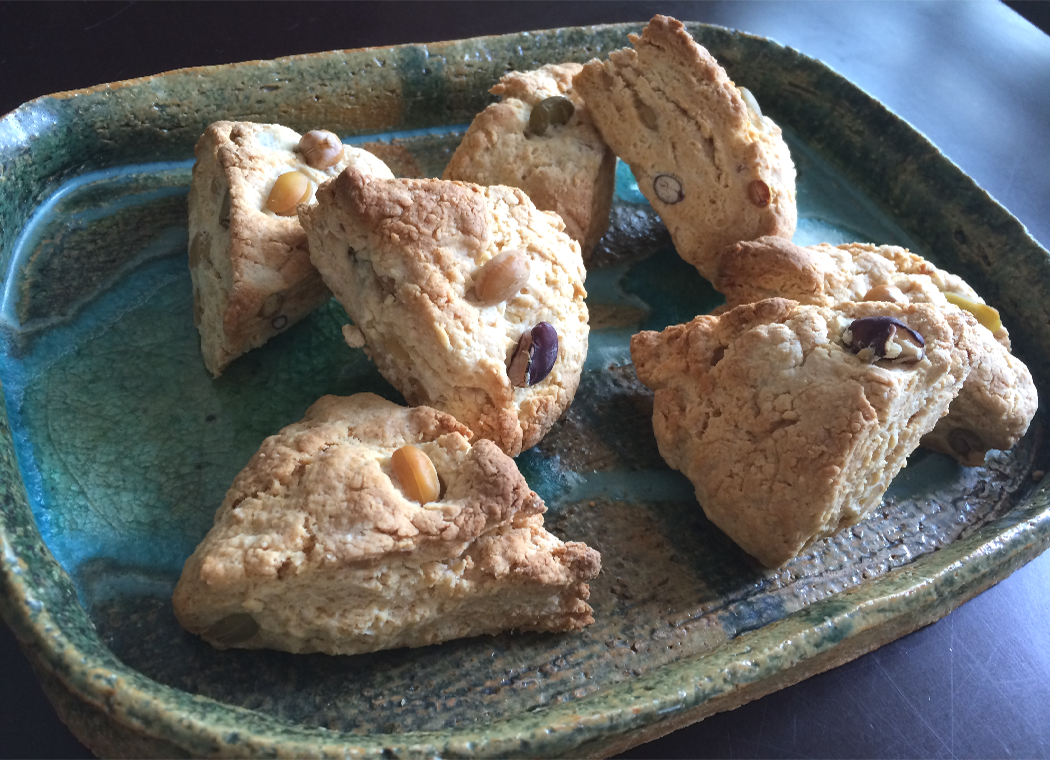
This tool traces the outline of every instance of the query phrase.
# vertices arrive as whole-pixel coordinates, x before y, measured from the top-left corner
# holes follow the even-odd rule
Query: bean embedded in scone
[[[344,150],[340,140],[334,133],[326,130],[311,130],[303,135],[299,140],[298,150],[307,164],[316,169],[327,169],[336,165],[343,159]]]
[[[600,555],[580,542],[563,542],[543,528],[544,503],[528,486],[512,460],[486,439],[469,444],[470,431],[450,416],[426,407],[404,408],[368,393],[344,398],[326,395],[309,409],[303,419],[266,440],[234,482],[217,513],[213,527],[186,563],[172,600],[179,623],[217,647],[267,648],[306,653],[353,654],[392,648],[421,646],[458,638],[511,630],[574,631],[593,622],[587,582],[600,572]]]
[[[726,295],[728,308],[774,296],[826,307],[843,302],[927,303],[947,311],[964,311],[973,315],[979,324],[973,335],[973,369],[947,414],[923,440],[921,445],[950,455],[966,466],[979,466],[990,449],[1011,449],[1026,432],[1038,407],[1037,391],[1027,366],[1010,352],[1009,335],[994,307],[988,306],[963,278],[943,270],[904,248],[857,243],[834,246],[825,243],[805,248],[772,236],[730,245],[723,254],[714,286]]]
[[[526,252],[519,250],[505,250],[492,258],[478,269],[474,279],[473,294],[478,303],[484,306],[496,305],[511,299],[527,284],[531,273],[530,269],[529,258]]]
[[[507,73],[489,92],[502,98],[476,116],[444,172],[444,179],[465,181],[483,185],[506,185],[522,189],[539,209],[558,213],[565,223],[566,233],[580,244],[583,256],[587,258],[607,228],[615,182],[615,157],[594,126],[586,106],[572,88],[572,78],[581,68],[580,63],[547,64],[533,71]]]
[[[282,125],[222,121],[211,124],[197,143],[189,199],[189,266],[193,285],[195,322],[200,332],[202,352],[206,367],[216,378],[232,360],[296,323],[331,296],[309,259],[306,237],[295,214],[298,203],[311,203],[317,186],[350,166],[378,176],[392,177],[388,167],[368,152],[342,144],[334,134],[319,129],[303,136]]]
[[[849,303],[824,308],[776,298],[738,307],[657,332],[641,332],[632,339],[631,352],[640,380],[655,391],[653,425],[660,452],[669,465],[687,475],[708,518],[746,551],[768,567],[779,566],[816,541],[863,519],[881,500],[885,490],[915,448],[945,412],[970,370],[976,320],[960,311],[945,312],[929,304]]]
[[[865,360],[871,362],[885,359],[894,362],[909,362],[920,361],[924,355],[925,342],[921,335],[894,317],[879,315],[859,318],[851,323],[842,334],[841,340],[844,346]]]
[[[573,86],[586,105],[599,132],[617,156],[630,166],[640,189],[667,226],[678,253],[710,280],[718,271],[718,256],[727,244],[771,234],[790,240],[796,226],[795,169],[779,127],[762,113],[752,93],[736,86],[709,52],[694,41],[680,22],[657,14],[639,35],[629,35],[634,47],[613,51],[605,61],[592,60],[573,79]]]
[[[571,402],[576,391],[587,351],[589,331],[580,245],[566,235],[558,215],[538,210],[521,189],[430,179],[385,179],[370,177],[351,169],[318,190],[316,206],[300,206],[300,219],[309,236],[312,261],[360,331],[380,372],[413,404],[428,405],[451,414],[480,437],[490,439],[511,457],[538,443]]]

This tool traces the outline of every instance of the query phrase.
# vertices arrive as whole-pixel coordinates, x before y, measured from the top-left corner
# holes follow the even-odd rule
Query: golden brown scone
[[[630,166],[640,189],[667,226],[679,254],[710,280],[717,274],[719,253],[730,243],[771,234],[790,239],[796,227],[795,169],[779,127],[760,113],[753,97],[737,88],[709,52],[694,41],[679,21],[657,14],[639,35],[630,35],[634,48],[612,52],[606,61],[591,60],[574,78],[573,86],[585,102],[598,129],[615,154]]]
[[[308,166],[297,149],[301,135],[282,125],[222,121],[211,124],[197,143],[189,199],[189,265],[193,284],[195,321],[201,335],[202,353],[206,367],[217,378],[230,361],[288,328],[331,296],[309,259],[306,236],[295,215],[279,216],[264,206],[277,176],[297,169],[311,180],[309,203],[317,186],[350,166],[378,176],[393,177],[386,165],[366,151],[344,145],[341,160],[325,171]]]
[[[534,71],[508,73],[489,91],[502,99],[476,116],[444,172],[444,179],[465,181],[483,185],[506,185],[522,189],[539,209],[558,213],[564,221],[566,233],[580,244],[585,260],[607,229],[615,181],[615,156],[599,135],[582,100],[572,89],[572,76],[582,68],[579,63],[547,64]],[[565,125],[549,126],[541,136],[530,129],[530,117],[535,106],[545,99],[560,95],[571,101],[575,110]]]
[[[571,402],[577,388],[587,351],[589,330],[583,265],[578,244],[566,235],[558,215],[538,210],[521,190],[503,186],[486,187],[443,180],[377,179],[351,169],[319,188],[317,206],[300,206],[301,220],[309,236],[312,260],[360,332],[346,336],[351,344],[367,343],[379,371],[414,405],[424,404],[452,414],[481,438],[491,439],[511,457],[538,443]],[[542,322],[552,325],[557,335],[557,357],[549,374],[532,385],[516,387],[507,369],[521,338]],[[528,281],[512,298],[492,305],[481,305],[473,288],[480,269],[498,254],[517,250],[529,265]]]
[[[511,459],[486,439],[469,445],[470,431],[446,414],[424,407],[406,409],[368,393],[345,397],[326,396],[309,408],[303,420],[266,439],[235,481],[215,516],[215,525],[186,563],[173,597],[178,622],[217,647],[270,648],[295,652],[358,653],[405,646],[420,646],[452,639],[513,629],[548,631],[575,630],[593,622],[586,583],[601,569],[599,553],[578,542],[564,543],[543,528],[544,503],[528,486]],[[392,468],[391,455],[406,443],[415,445],[431,458],[444,489],[440,499],[423,505],[406,497]]]
[[[721,258],[721,268],[714,285],[727,296],[727,308],[776,296],[825,307],[847,301],[895,301],[901,303],[929,303],[949,312],[960,308],[947,300],[946,292],[983,305],[983,300],[962,278],[938,268],[921,257],[902,248],[857,243],[835,246],[824,244],[804,248],[778,238],[768,237],[729,246]],[[965,466],[981,465],[989,449],[1011,449],[1026,432],[1038,406],[1037,391],[1027,366],[1009,352],[1009,336],[1005,327],[993,324],[994,331],[980,323],[973,334],[974,365],[959,396],[952,403],[948,414],[922,441],[923,446],[951,455]]]
[[[831,307],[804,306],[781,298],[737,307],[719,316],[699,316],[690,323],[635,335],[630,348],[640,380],[655,391],[654,429],[662,458],[690,479],[707,517],[745,550],[769,568],[782,564],[819,539],[859,521],[880,502],[887,487],[924,435],[946,411],[970,369],[974,318],[962,311],[945,312],[926,304],[849,303]],[[873,360],[869,349],[856,354],[843,343],[846,330],[861,334],[854,319],[891,316],[921,335],[926,344],[919,361],[904,331],[893,332],[885,353],[902,352],[898,360]]]

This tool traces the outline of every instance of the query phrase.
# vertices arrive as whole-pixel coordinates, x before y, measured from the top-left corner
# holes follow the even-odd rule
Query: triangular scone
[[[717,273],[717,258],[726,244],[772,234],[790,239],[796,226],[795,169],[779,127],[758,112],[754,98],[738,89],[708,51],[694,41],[679,21],[657,14],[639,35],[629,35],[634,47],[613,51],[607,61],[590,61],[572,82],[587,106],[598,130],[617,156],[630,166],[640,189],[667,226],[679,254],[709,280]]]
[[[468,444],[469,431],[448,415],[426,407],[404,408],[368,393],[347,397],[326,396],[309,408],[303,420],[268,438],[234,482],[217,514],[214,526],[186,563],[173,597],[178,622],[218,647],[271,648],[295,652],[358,653],[405,646],[421,646],[451,639],[513,629],[547,631],[576,630],[592,622],[587,583],[600,569],[599,553],[578,542],[564,543],[543,529],[543,502],[528,486],[511,459],[488,440]],[[391,462],[393,453],[406,444],[414,444],[432,460],[443,487],[440,499],[423,505],[404,496]]]
[[[922,441],[923,446],[951,455],[965,466],[981,465],[989,449],[1011,449],[1026,432],[1038,406],[1037,390],[1027,366],[1010,352],[1009,334],[992,309],[983,309],[984,301],[962,278],[938,268],[921,257],[902,248],[856,243],[835,246],[824,244],[804,248],[773,236],[730,246],[723,255],[715,286],[726,295],[728,308],[766,298],[781,297],[809,304],[828,306],[847,301],[895,301],[901,303],[928,303],[948,311],[959,310],[946,294],[960,296],[988,314],[991,324],[980,323],[972,336],[974,365],[958,397],[953,401],[946,417]]]
[[[582,254],[586,258],[607,229],[615,181],[615,156],[599,135],[581,98],[572,89],[572,78],[582,67],[579,63],[548,64],[534,71],[508,73],[489,91],[502,98],[476,116],[443,174],[444,179],[465,181],[485,185],[506,185],[522,189],[539,209],[558,213],[564,221],[566,233],[581,245]],[[535,134],[529,123],[533,109],[545,99],[558,96],[567,98],[575,109],[565,124],[547,126],[542,135]]]
[[[707,517],[765,566],[779,566],[816,541],[860,520],[879,503],[887,487],[924,435],[946,411],[969,370],[973,318],[962,312],[943,312],[933,306],[864,303],[827,307],[806,306],[782,299],[769,299],[656,332],[641,332],[633,338],[631,348],[639,379],[655,391],[654,430],[662,457],[691,480]],[[885,359],[870,364],[864,352],[855,354],[843,344],[843,333],[861,317],[893,317],[916,332],[926,341],[922,359],[896,362]],[[907,348],[895,332],[896,348]]]
[[[560,216],[537,210],[522,190],[501,186],[486,187],[442,180],[378,179],[350,169],[319,189],[317,206],[301,208],[301,220],[309,235],[312,261],[366,340],[378,370],[414,405],[424,404],[450,413],[480,437],[490,439],[511,457],[538,443],[571,402],[577,388],[587,350],[589,329],[580,246],[565,234]],[[550,373],[536,383],[519,387],[510,380],[508,366],[522,337],[544,321],[556,331],[558,353]],[[528,262],[529,280],[510,300],[482,306],[475,295],[475,279],[483,266],[497,255],[515,251]]]
[[[342,147],[342,158],[327,170],[310,167],[296,149],[301,135],[282,125],[222,121],[211,124],[197,143],[189,199],[189,264],[193,286],[195,323],[200,331],[204,365],[217,378],[230,361],[288,328],[331,296],[309,259],[306,236],[295,214],[281,217],[266,208],[266,201],[277,177],[289,171],[300,171],[310,179],[309,204],[318,185],[350,166],[378,176],[393,177],[386,165],[368,152],[348,146]]]

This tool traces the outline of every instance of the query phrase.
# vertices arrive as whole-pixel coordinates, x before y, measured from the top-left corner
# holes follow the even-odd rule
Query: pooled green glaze
[[[354,657],[216,650],[178,628],[169,596],[186,557],[203,536],[228,485],[265,436],[296,420],[318,396],[368,390],[401,401],[364,356],[341,341],[346,315],[333,301],[211,380],[201,363],[186,261],[185,195],[193,145],[206,124],[220,118],[280,122],[299,130],[326,127],[375,152],[402,175],[437,176],[500,73],[567,59],[584,60],[624,45],[633,25],[560,30],[430,45],[334,53],[187,71],[34,101],[0,120],[0,261],[5,269],[0,477],[0,609],[25,645],[57,707],[79,737],[99,754],[170,756],[239,755],[538,756],[609,754],[826,669],[936,619],[1039,553],[1050,541],[1048,494],[1030,475],[1047,464],[1041,418],[1015,450],[967,471],[941,455],[917,451],[874,516],[775,571],[761,569],[704,519],[688,482],[660,459],[651,429],[652,396],[636,379],[626,343],[634,332],[688,319],[719,304],[719,295],[673,252],[666,232],[620,165],[611,230],[592,258],[587,284],[593,332],[585,372],[574,405],[541,444],[517,458],[522,471],[548,504],[548,527],[565,538],[584,540],[603,553],[603,572],[590,586],[596,622],[579,634],[509,634]],[[1018,298],[1009,283],[1023,280],[1045,295],[1050,277],[1047,255],[1015,221],[909,127],[825,67],[768,41],[697,24],[689,28],[785,128],[799,173],[799,242],[862,240],[906,245],[977,281],[1008,324],[1040,324],[1044,298]],[[1015,347],[1045,390],[1050,329],[1015,334]]]

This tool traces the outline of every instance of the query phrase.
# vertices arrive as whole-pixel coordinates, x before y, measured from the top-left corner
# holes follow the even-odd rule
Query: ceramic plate
[[[220,119],[279,122],[299,130],[326,127],[379,154],[399,175],[438,176],[472,116],[492,100],[486,91],[505,71],[565,60],[586,60],[625,45],[632,25],[537,32],[436,44],[329,53],[182,71],[37,99],[0,120],[0,250],[4,267],[2,379],[7,410],[0,442],[2,481],[2,613],[22,640],[59,712],[85,744],[103,755],[571,755],[612,753],[825,670],[938,618],[1041,552],[1050,541],[1043,418],[1012,452],[992,452],[983,468],[964,469],[940,455],[918,450],[871,519],[815,546],[783,569],[762,570],[705,520],[688,482],[661,462],[651,428],[652,396],[636,379],[627,347],[630,335],[688,319],[719,304],[721,298],[680,258],[625,167],[619,166],[612,225],[587,274],[593,341],[576,402],[542,444],[518,457],[518,465],[549,506],[547,524],[563,538],[583,540],[602,551],[604,570],[590,588],[596,622],[580,634],[511,634],[355,657],[216,650],[177,627],[169,599],[183,562],[207,530],[226,489],[264,437],[297,420],[318,396],[369,390],[400,401],[363,354],[340,339],[346,315],[333,301],[211,380],[200,359],[186,259],[186,198],[195,141],[208,123]],[[1013,283],[1050,280],[1047,255],[1014,220],[914,130],[825,66],[768,41],[707,25],[689,29],[784,128],[799,172],[799,243],[865,241],[903,245],[968,278],[1014,327],[1015,347],[1045,392],[1050,333],[1043,305],[1026,302]]]

